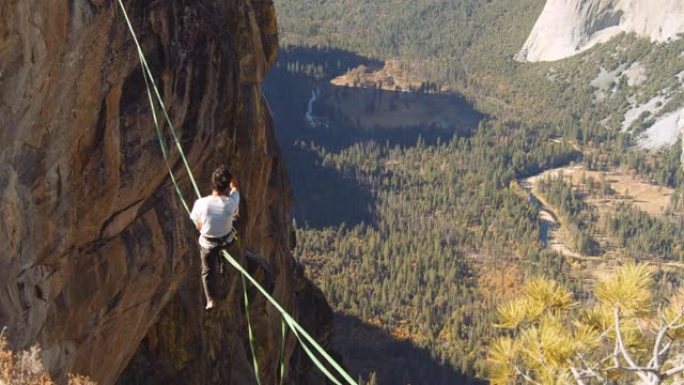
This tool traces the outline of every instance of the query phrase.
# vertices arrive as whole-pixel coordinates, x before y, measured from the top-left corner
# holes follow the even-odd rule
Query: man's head
[[[212,190],[222,193],[229,191],[230,187],[230,183],[233,178],[231,173],[226,166],[221,166],[215,170],[212,174],[211,182]]]

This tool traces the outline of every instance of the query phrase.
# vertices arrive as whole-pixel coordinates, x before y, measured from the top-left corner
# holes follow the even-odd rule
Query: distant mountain
[[[553,61],[566,58],[588,49],[597,44],[602,43],[623,32],[635,33],[640,37],[650,38],[653,42],[663,42],[676,39],[684,32],[684,2],[679,0],[548,0],[544,9],[522,50],[516,55],[516,59],[522,61]]]
[[[477,104],[478,109],[490,115],[514,119],[543,126],[573,126],[583,131],[608,129],[611,134],[630,133],[630,143],[652,150],[662,149],[676,142],[684,126],[684,38],[684,0],[389,0],[373,2],[351,2],[347,0],[327,0],[312,8],[308,0],[276,0],[283,46],[328,47],[342,49],[351,53],[393,63],[419,81],[439,84],[441,88],[460,92]]]

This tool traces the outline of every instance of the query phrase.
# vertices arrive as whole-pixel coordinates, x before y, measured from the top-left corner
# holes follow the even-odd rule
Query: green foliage
[[[446,0],[401,0],[352,2],[340,0],[322,1],[313,4],[309,1],[301,0],[277,0],[276,4],[279,14],[280,29],[285,32],[281,39],[284,45],[305,45],[323,47],[331,46],[361,53],[367,56],[378,58],[404,57],[427,58],[438,56],[455,58],[461,56],[465,47],[471,42],[473,31],[471,21],[473,14],[487,2],[480,0],[450,1]],[[429,19],[430,23],[420,22]]]
[[[373,193],[373,223],[322,229],[304,228],[298,234],[298,255],[336,310],[379,324],[400,338],[409,338],[469,374],[483,374],[485,345],[496,332],[491,327],[499,293],[484,293],[477,282],[493,272],[490,268],[476,270],[466,256],[474,247],[492,251],[482,256],[493,263],[511,260],[518,253],[537,252],[539,248],[538,212],[512,183],[517,177],[574,157],[574,150],[568,145],[551,141],[526,127],[517,128],[489,123],[470,138],[457,138],[427,145],[420,139],[413,148],[368,142],[357,144],[338,152],[332,152],[321,146],[307,146],[308,151],[316,153],[321,167],[334,169],[351,185],[357,184]],[[562,309],[571,305],[569,293],[554,286],[545,287],[542,282],[536,282],[534,305],[544,308]],[[334,201],[344,201],[345,195],[339,195]]]
[[[597,244],[592,238],[593,224],[597,219],[595,213],[583,199],[577,188],[570,183],[566,181],[561,173],[558,177],[554,178],[551,177],[540,179],[536,186],[539,191],[548,201],[552,205],[559,210],[563,220],[563,225],[567,227],[570,231],[570,235],[574,237],[575,245],[575,249],[581,253],[587,255],[591,255],[598,254],[599,248]]]
[[[658,184],[678,188],[684,187],[684,167],[682,167],[681,152],[682,146],[681,139],[670,147],[663,150],[655,155],[647,151],[633,151],[623,154],[622,164],[628,168],[636,171],[647,179]]]
[[[684,261],[684,221],[676,216],[653,217],[646,213],[629,205],[619,204],[615,211],[607,215],[602,222],[602,227],[625,251],[631,258],[646,258],[651,259]]]
[[[283,45],[341,49],[378,60],[397,59],[404,62],[403,70],[429,83],[446,85],[468,96],[482,111],[498,117],[519,119],[546,125],[546,129],[562,131],[564,137],[592,147],[605,142],[619,151],[634,140],[621,130],[624,113],[630,108],[643,103],[657,95],[670,94],[671,100],[657,115],[633,123],[642,126],[662,114],[683,107],[684,95],[676,76],[684,70],[684,61],[680,55],[684,45],[683,40],[657,45],[631,35],[622,35],[581,55],[553,63],[518,63],[511,59],[522,47],[545,3],[538,0],[386,0],[374,2],[353,2],[342,0],[319,1],[314,5],[305,0],[276,0]],[[617,79],[602,99],[596,97],[599,90],[590,84],[603,71],[611,71],[622,69]],[[624,70],[635,64],[642,66],[647,79],[638,86],[629,86]]]
[[[419,0],[345,1],[276,0],[283,47],[276,67],[270,76],[279,83],[272,91],[279,101],[272,101],[291,176],[298,222],[310,222],[299,231],[298,255],[335,310],[357,317],[426,348],[437,358],[472,376],[486,376],[485,351],[499,330],[493,327],[496,309],[520,275],[543,271],[572,286],[573,293],[585,293],[574,277],[567,277],[568,265],[559,255],[541,250],[537,209],[515,183],[516,179],[581,159],[591,171],[623,165],[658,182],[680,187],[684,179],[676,149],[655,155],[627,150],[636,140],[621,129],[622,117],[633,101],[645,103],[684,67],[675,53],[683,43],[655,47],[632,36],[622,36],[583,55],[556,63],[519,64],[511,59],[523,44],[544,4],[538,0]],[[377,69],[389,58],[401,60],[403,71],[423,80],[429,90],[445,85],[462,93],[490,118],[475,131],[433,140],[395,141],[377,129],[359,136],[355,122],[340,122],[334,106],[328,106],[331,128],[307,131],[291,111],[301,112],[319,83],[363,65]],[[597,254],[600,250],[593,237],[598,219],[576,188],[565,181],[547,181],[544,192],[572,227],[576,249],[586,254]],[[500,326],[536,325],[528,340],[539,343],[558,333],[559,319],[548,318],[547,314],[578,312],[562,294],[554,306],[541,306],[554,298],[555,289],[548,287],[548,296],[501,306]],[[679,257],[678,229],[657,233],[665,228],[655,224],[646,232],[640,232],[641,221],[619,220],[630,256],[664,258]],[[623,74],[603,101],[596,101],[591,81],[601,72],[637,62],[643,63],[649,76],[642,92],[628,85]],[[591,347],[595,332],[612,323],[611,313],[602,308],[591,308],[563,339],[574,339],[573,350]],[[514,339],[496,342],[502,355],[518,349]],[[324,211],[302,209],[322,201],[329,203]],[[546,381],[562,383],[569,375],[564,372]],[[400,383],[402,379],[377,379],[381,383]],[[626,340],[639,334],[625,329]],[[558,350],[557,361],[569,353]],[[409,127],[407,133],[425,128]]]

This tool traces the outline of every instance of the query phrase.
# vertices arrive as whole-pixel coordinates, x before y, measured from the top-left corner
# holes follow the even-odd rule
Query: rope
[[[224,250],[222,250],[224,256],[228,261],[232,265],[259,290],[280,313],[304,348],[309,356],[322,372],[326,373],[329,379],[339,385],[339,383],[318,360],[307,347],[304,341],[310,343],[319,354],[324,357],[329,364],[351,385],[358,385],[348,373],[316,342],[314,338],[309,335],[304,328],[300,326],[297,322],[254,278],[236,261]],[[304,339],[299,336],[300,332]]]
[[[242,283],[243,287],[243,295],[245,310],[245,314],[247,322],[248,330],[248,336],[250,348],[252,355],[254,371],[257,384],[261,385],[259,374],[259,367],[255,349],[254,344],[254,339],[253,332],[250,319],[249,310],[249,301],[248,297],[247,288],[244,276],[241,276]]]
[[[120,6],[126,22],[138,52],[138,54],[144,74],[146,73],[151,84],[166,121],[169,126],[172,135],[188,174],[197,196],[201,197],[200,191],[191,170],[179,140],[164,103],[148,64],[137,37],[124,6],[121,0],[117,0]],[[146,85],[148,89],[148,95],[150,92],[149,85],[146,78]],[[154,111],[154,108],[152,104],[151,106]]]
[[[279,358],[280,364],[280,372],[279,370],[280,378],[280,385],[284,385],[285,377],[285,360],[286,338],[286,325],[285,321],[281,317],[281,345],[280,360]]]
[[[155,91],[158,103],[163,112],[182,159],[193,185],[198,198],[202,197],[179,141],[173,125],[170,120],[164,103],[161,97],[142,50],[121,0],[119,2],[128,26],[132,34],[138,51],[138,55],[149,101],[154,124],[162,154],[168,169],[173,185],[186,212],[190,215],[190,209],[179,186],[172,170],[168,155],[168,151],[166,145],[156,112],[155,104],[152,94],[150,84]],[[254,340],[251,323],[249,315],[249,302],[247,294],[247,290],[243,277],[243,289],[248,330],[250,349],[252,353],[253,369],[257,384],[261,385],[258,361],[255,353]]]
[[[290,328],[306,353],[312,361],[329,380],[338,385],[343,385],[321,362],[306,344],[310,344],[349,385],[359,385],[315,340],[226,250],[221,250],[225,259],[241,273],[242,277],[249,337],[257,383],[260,385],[258,364],[253,344],[253,335],[249,315],[249,303],[244,280],[246,278],[282,315],[281,329],[282,335],[280,372],[282,385],[285,371],[284,365],[285,323]],[[146,84],[148,95],[153,117],[153,121],[165,161],[174,186],[181,202],[188,213],[190,212],[189,207],[177,183],[170,164],[166,147],[158,120],[150,87],[150,83],[162,111],[191,182],[197,198],[201,198],[201,194],[175,130],[155,81],[122,1],[117,0],[136,46]]]
[[[149,85],[149,81],[144,69],[141,67],[145,82],[153,120],[162,154],[169,171],[170,178],[182,204],[189,216],[190,214],[190,210],[185,200],[177,182],[169,161],[166,145],[159,125],[155,107]]]

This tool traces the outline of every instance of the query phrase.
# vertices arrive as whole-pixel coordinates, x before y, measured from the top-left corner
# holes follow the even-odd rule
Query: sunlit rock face
[[[0,6],[0,250],[0,327],[5,326],[12,345],[21,348],[39,343],[45,365],[58,382],[70,372],[85,373],[101,384],[114,384],[124,371],[129,383],[199,383],[253,384],[239,281],[232,270],[225,277],[227,294],[218,311],[208,316],[203,310],[195,232],[171,186],[150,118],[146,90],[134,46],[116,2],[99,0],[4,0]],[[308,328],[324,338],[330,311],[318,291],[307,282],[293,260],[288,246],[290,190],[272,127],[270,114],[261,92],[261,79],[276,57],[277,37],[273,3],[269,0],[125,0],[133,22],[198,181],[207,193],[208,175],[217,165],[229,163],[240,180],[243,198],[240,227],[242,245],[262,258],[249,267],[284,306],[299,316]],[[280,320],[271,308],[251,290],[252,314],[263,383],[274,383],[280,344]],[[290,337],[287,346],[289,383],[313,383]],[[193,197],[186,173],[182,171],[177,152],[172,152],[172,161],[186,196]]]
[[[655,42],[662,42],[679,38],[679,34],[684,33],[684,2],[680,0],[548,0],[528,39],[521,50],[516,56],[516,60],[533,62],[542,61],[554,61],[572,56],[623,32],[635,33],[639,36],[648,38]]]

